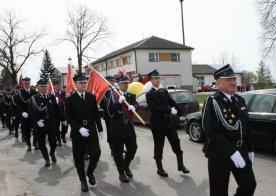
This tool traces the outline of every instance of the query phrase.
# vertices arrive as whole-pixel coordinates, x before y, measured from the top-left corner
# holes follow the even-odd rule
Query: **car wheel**
[[[193,120],[189,123],[188,127],[189,135],[192,141],[198,143],[203,142],[204,138],[204,133],[201,126],[199,121],[195,120]]]

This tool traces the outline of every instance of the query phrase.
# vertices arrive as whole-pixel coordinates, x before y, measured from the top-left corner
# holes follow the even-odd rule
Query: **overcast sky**
[[[70,55],[76,65],[76,53],[72,45],[68,44],[50,45],[53,40],[60,38],[65,34],[67,13],[67,8],[73,8],[79,5],[85,5],[96,11],[107,18],[113,35],[107,40],[111,45],[104,44],[100,44],[92,55],[97,58],[132,43],[153,35],[173,41],[182,43],[180,4],[179,0],[118,0],[114,1],[110,0],[24,0],[0,0],[1,10],[0,14],[5,10],[13,10],[19,18],[25,20],[24,27],[26,31],[30,31],[39,30],[45,28],[48,36],[44,38],[43,47],[48,49],[52,57],[54,65],[58,67],[67,65],[67,60]],[[215,59],[224,53],[233,54],[239,58],[239,67],[243,70],[250,70],[255,71],[259,61],[261,60],[261,43],[260,39],[261,27],[259,22],[260,18],[256,6],[256,0],[184,0],[184,14],[186,45],[195,48],[192,55],[192,59],[193,63],[213,64]],[[39,67],[41,66],[42,56],[37,56],[27,63],[29,64],[23,68],[23,75],[32,77],[36,81],[39,75]],[[271,70],[275,77],[275,66],[271,65]]]

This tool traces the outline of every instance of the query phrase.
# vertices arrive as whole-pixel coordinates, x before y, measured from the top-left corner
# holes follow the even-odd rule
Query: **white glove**
[[[119,103],[121,104],[125,99],[125,98],[122,94],[119,98]]]
[[[129,112],[130,111],[134,110],[135,112],[135,107],[133,105],[129,105],[128,108]]]
[[[185,121],[185,117],[184,116],[180,116],[182,117],[179,117],[180,122],[181,121]]]
[[[102,132],[98,132],[98,137],[100,141],[104,138],[104,133]]]
[[[177,113],[177,111],[174,106],[172,109],[171,107],[171,113],[172,115],[176,115]]]
[[[237,168],[244,168],[246,164],[244,160],[239,151],[236,151],[231,157],[231,159],[234,163]]]
[[[64,126],[67,126],[67,121],[66,120],[62,122]]]
[[[43,126],[44,128],[44,120],[42,119],[38,121],[37,124],[38,126],[42,128]]]
[[[254,152],[249,152],[248,155],[251,162],[253,165],[254,159]]]
[[[24,118],[28,118],[28,113],[24,112],[23,111],[22,115]]]
[[[88,137],[89,135],[89,130],[83,127],[81,127],[79,131],[83,137]]]
[[[3,116],[7,116],[6,112],[5,114],[4,112]]]

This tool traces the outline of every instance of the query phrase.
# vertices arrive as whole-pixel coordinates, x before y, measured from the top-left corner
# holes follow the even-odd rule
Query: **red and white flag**
[[[22,90],[24,87],[23,76],[21,72],[19,79],[19,85]]]
[[[50,77],[48,79],[48,93],[53,94],[54,94],[54,89],[53,84]]]
[[[96,98],[97,105],[98,104],[99,104],[105,93],[110,86],[110,85],[97,71],[93,68],[92,67],[89,76],[88,84],[87,89],[86,91],[91,93],[95,94]]]
[[[69,96],[75,89],[74,83],[73,80],[72,66],[69,64],[68,63],[68,67],[67,82],[66,89],[65,93],[66,91],[66,96]]]

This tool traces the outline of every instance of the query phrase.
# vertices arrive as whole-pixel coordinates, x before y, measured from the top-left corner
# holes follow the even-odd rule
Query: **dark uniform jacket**
[[[111,119],[111,125],[110,123],[111,129],[111,133],[109,134],[120,136],[131,135],[135,134],[134,126],[132,122],[133,120],[132,116],[132,112],[128,110],[127,105],[126,108],[128,115],[123,112],[122,107],[124,103],[120,104],[118,100],[115,97],[115,95],[113,95],[113,100],[109,106],[110,110],[114,115]],[[129,104],[134,106],[136,110],[139,108],[139,105],[136,100],[136,95],[128,92],[125,95],[126,100]]]
[[[11,98],[7,96],[3,96],[2,99],[2,114],[6,114],[7,116],[11,116]]]
[[[84,100],[79,96],[77,92],[75,92],[66,99],[65,106],[65,117],[71,127],[71,132],[70,136],[73,138],[83,138],[83,137],[79,132],[80,128],[83,127],[89,130],[89,137],[91,137],[97,135],[97,131],[102,132],[103,130],[97,105],[95,95],[86,92],[85,95],[85,100]],[[97,124],[97,129],[96,127]]]
[[[111,89],[108,89],[105,94],[103,98],[100,103],[100,107],[104,110],[104,115],[103,117],[105,120],[110,122],[112,116],[114,115],[113,112],[109,111],[109,106],[112,102],[113,100],[112,95],[113,97],[112,93],[113,93]]]
[[[64,113],[65,109],[65,100],[66,94],[65,96],[65,91],[58,91],[60,92],[55,91],[55,96],[57,97],[58,101],[59,110],[60,110],[58,117],[57,115],[57,120],[62,121],[66,120],[65,119]]]
[[[234,154],[236,150],[239,150],[245,160],[248,160],[248,152],[254,151],[253,150],[250,134],[250,130],[248,124],[248,114],[246,105],[244,99],[238,95],[234,94],[235,100],[235,104],[232,103],[221,91],[217,91],[215,94],[207,99],[204,105],[202,113],[202,125],[207,137],[205,145],[203,150],[208,158],[212,160],[219,161],[230,161],[230,157]],[[241,147],[237,147],[237,142],[241,140],[243,141]]]
[[[18,94],[15,94],[11,96],[11,110],[12,116],[16,116],[20,118],[21,116],[21,114],[19,114],[18,109],[18,105],[17,107],[18,103],[17,105],[18,100],[17,102],[18,96]]]
[[[172,106],[173,108],[174,106],[177,111],[177,116],[182,116],[183,114],[180,108],[176,103],[169,95],[168,91],[165,89],[161,88],[157,90],[153,87],[146,95],[146,99],[148,107],[151,112],[151,117],[150,121],[151,127],[154,130],[161,132],[167,128],[173,126],[173,125],[170,119],[171,111]]]
[[[55,122],[56,122],[55,118],[57,114],[58,112],[59,114],[59,109],[57,104],[55,96],[51,94],[47,94],[47,98],[45,98],[39,93],[31,97],[29,108],[30,114],[34,124],[36,127],[41,129],[42,128],[38,127],[37,122],[42,119],[43,120],[45,125],[43,128],[48,129],[55,129]]]
[[[18,107],[18,111],[21,115],[24,111],[25,112],[29,114],[29,101],[31,97],[37,93],[35,90],[31,89],[30,88],[30,93],[26,92],[26,90],[25,89],[21,89],[18,94],[18,100],[17,98]]]

